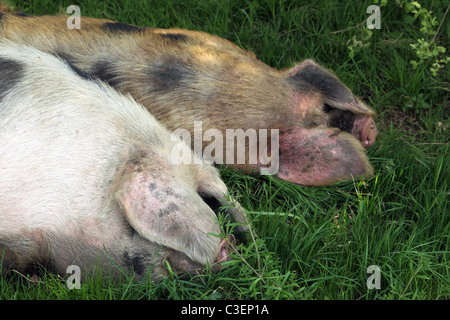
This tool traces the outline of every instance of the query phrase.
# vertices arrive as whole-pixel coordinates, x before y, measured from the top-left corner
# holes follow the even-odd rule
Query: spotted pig
[[[311,60],[306,60],[287,70],[275,70],[257,59],[254,54],[245,51],[225,39],[207,33],[177,29],[159,29],[135,26],[108,20],[81,17],[81,29],[68,29],[66,16],[46,16],[34,17],[22,15],[4,14],[0,20],[0,37],[29,45],[63,58],[93,78],[102,79],[118,90],[129,93],[146,108],[171,131],[181,128],[186,129],[194,136],[194,121],[202,122],[202,131],[217,129],[225,135],[227,129],[279,130],[279,148],[272,151],[268,140],[266,153],[279,155],[278,177],[301,185],[327,185],[361,176],[370,177],[374,172],[364,150],[374,143],[377,132],[373,118],[375,111],[360,100],[330,71]],[[251,163],[247,144],[245,163],[232,161],[231,165],[246,172],[259,172],[263,166],[261,157]],[[195,136],[192,143],[196,140],[205,148],[210,142]],[[226,154],[224,142],[222,154]]]
[[[238,203],[233,204],[216,169],[208,164],[174,164],[172,157],[172,148],[183,146],[182,142],[174,140],[169,131],[128,95],[122,95],[105,83],[93,79],[74,66],[56,57],[33,48],[0,39],[0,255],[3,268],[13,268],[24,272],[38,265],[46,266],[64,275],[69,265],[75,265],[88,274],[98,267],[118,275],[120,270],[134,271],[138,278],[149,273],[155,280],[166,275],[166,260],[176,272],[190,272],[211,265],[213,270],[220,268],[220,263],[229,257],[229,240],[219,238],[221,230],[214,210],[227,205],[226,213],[241,224],[240,231],[248,230],[244,212]],[[188,145],[184,145],[187,152],[192,152]]]

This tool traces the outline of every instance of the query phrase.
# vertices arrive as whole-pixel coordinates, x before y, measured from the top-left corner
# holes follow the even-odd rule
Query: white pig
[[[219,237],[221,230],[212,207],[229,204],[226,187],[215,168],[196,159],[191,165],[172,161],[174,147],[180,148],[180,141],[172,141],[170,132],[128,95],[123,95],[98,80],[93,80],[75,67],[58,58],[29,47],[2,40],[0,44],[0,257],[3,267],[25,271],[42,264],[64,275],[68,266],[75,265],[89,273],[99,266],[118,274],[118,267],[127,271],[132,269],[141,278],[148,270],[154,279],[165,276],[167,272],[165,264],[166,259],[175,271],[188,272],[209,265],[218,265],[228,258],[228,242]],[[243,209],[236,203],[227,210],[234,220],[243,223],[241,230],[249,230]],[[184,152],[192,154],[189,145]]]

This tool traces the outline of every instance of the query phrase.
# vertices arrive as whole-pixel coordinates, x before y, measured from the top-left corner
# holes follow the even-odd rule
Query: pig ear
[[[302,91],[305,83],[317,90],[322,94],[325,103],[332,107],[343,110],[348,110],[356,114],[360,114],[370,116],[375,116],[376,114],[374,110],[355,97],[348,87],[345,86],[333,73],[317,64],[312,60],[305,60],[302,63],[287,71],[288,75],[288,82],[289,82],[298,87],[298,90]]]
[[[246,234],[251,231],[250,223],[247,219],[245,212],[241,205],[228,194],[228,190],[225,184],[221,179],[217,169],[208,165],[200,167],[199,174],[198,192],[203,199],[211,208],[216,209],[223,208],[225,212],[234,222],[238,223],[235,229],[237,235],[246,237]]]
[[[220,239],[217,235],[221,232],[214,213],[204,203],[195,191],[190,192],[180,185],[176,185],[171,179],[164,179],[160,173],[156,176],[139,169],[124,173],[114,195],[117,202],[123,211],[125,216],[129,223],[143,238],[161,245],[184,253],[193,260],[202,264],[213,263],[218,254]]]
[[[280,164],[277,176],[284,180],[299,184],[313,186],[329,185],[341,181],[350,180],[362,176],[371,177],[373,174],[373,170],[365,153],[364,149],[359,141],[350,134],[343,132],[338,129],[321,126],[314,128],[294,128],[285,132],[280,132],[279,151],[279,158]]]

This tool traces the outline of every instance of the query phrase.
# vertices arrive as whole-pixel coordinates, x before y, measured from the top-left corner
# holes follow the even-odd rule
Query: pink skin
[[[372,176],[372,169],[360,143],[351,135],[334,128],[327,128],[322,126],[309,129],[295,127],[280,133],[279,152],[279,170],[277,176],[284,180],[299,184],[313,186],[329,185],[341,181],[352,179],[362,175]]]
[[[377,130],[374,122],[372,117],[364,116],[358,116],[355,121],[353,126],[352,133],[353,136],[360,140],[365,148],[372,146],[375,140],[377,134]]]

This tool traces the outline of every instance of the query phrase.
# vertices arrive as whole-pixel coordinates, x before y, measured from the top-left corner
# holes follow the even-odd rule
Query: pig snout
[[[222,266],[222,263],[227,261],[231,259],[229,255],[232,244],[234,244],[235,240],[233,235],[230,235],[227,239],[223,239],[220,244],[219,247],[219,251],[218,256],[216,260],[210,269],[214,272],[221,270]]]
[[[372,117],[366,116],[359,116],[355,119],[352,130],[352,135],[358,138],[366,149],[372,146],[375,141],[377,134],[377,129],[374,121]]]
[[[178,251],[174,251],[167,259],[172,269],[178,273],[184,273],[188,274],[201,273],[206,270],[206,266],[189,258],[186,254]],[[211,265],[211,271],[216,272],[221,270],[223,262],[230,260],[230,248],[232,243],[234,243],[234,236],[231,235],[227,238],[222,240],[219,245],[217,258]]]

